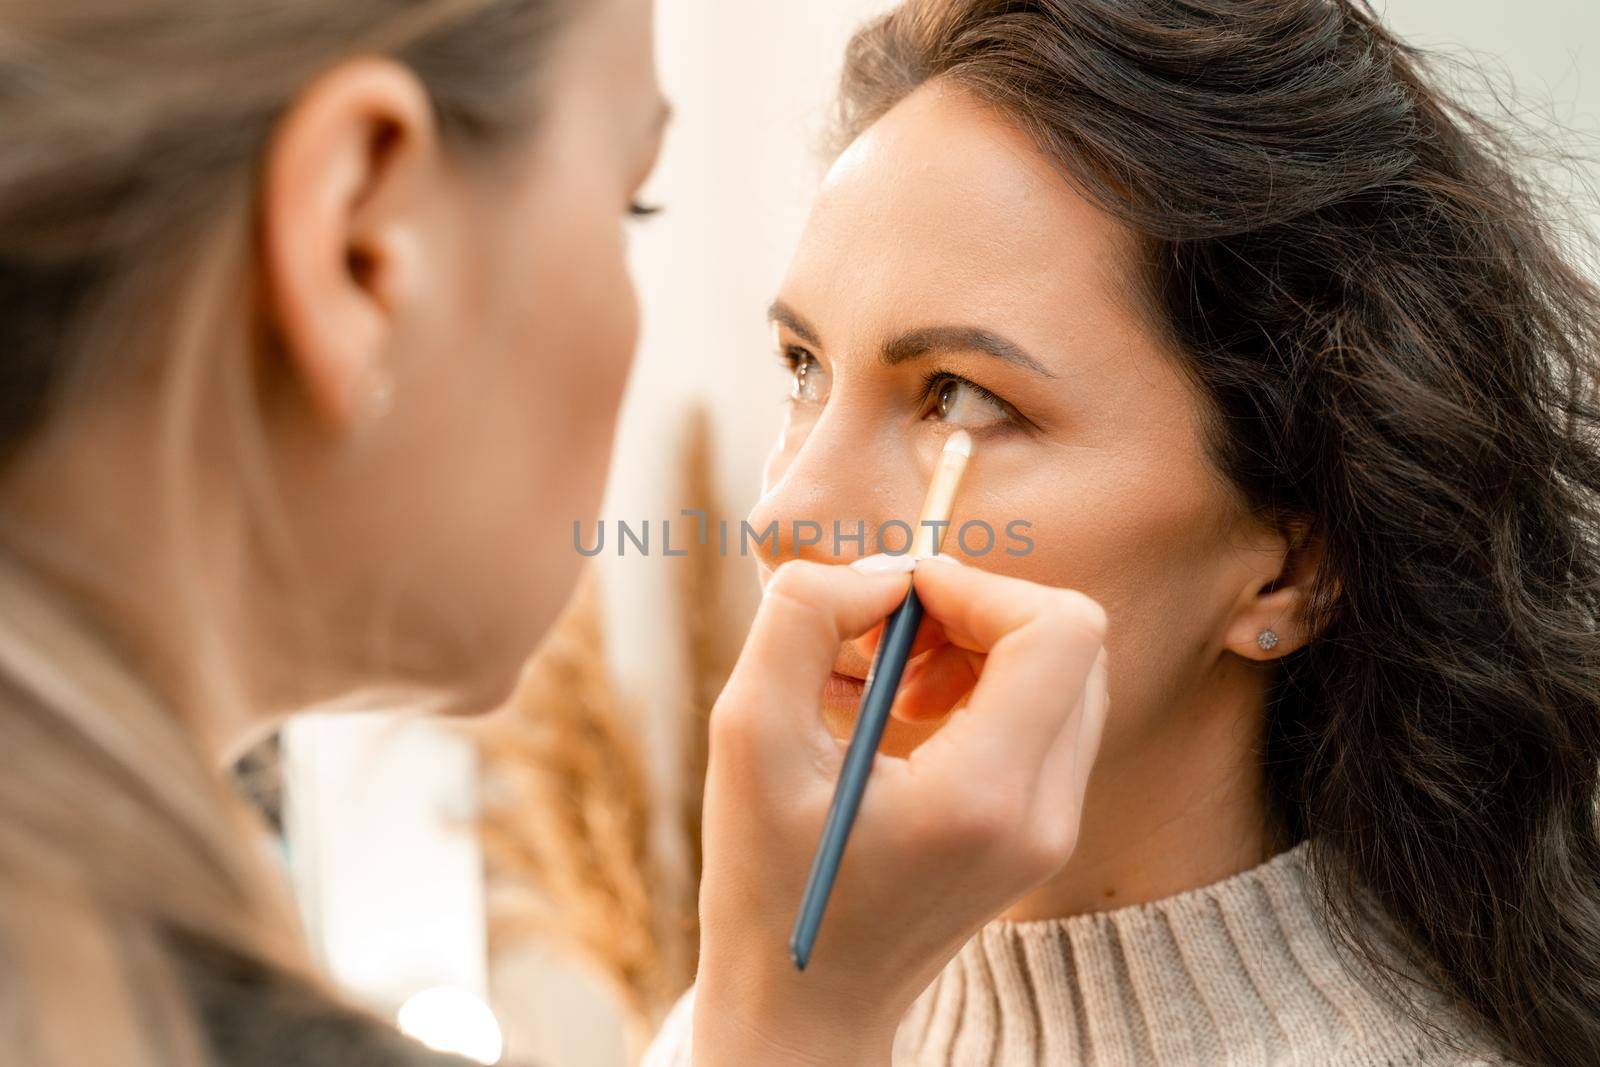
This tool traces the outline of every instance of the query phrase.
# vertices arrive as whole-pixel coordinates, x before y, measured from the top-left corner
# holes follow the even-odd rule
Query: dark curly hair
[[[1367,5],[1343,0],[913,0],[863,29],[851,42],[843,84],[842,133],[852,137],[920,84],[940,78],[999,108],[1085,193],[1144,240],[1150,305],[1209,405],[1213,459],[1263,517],[1323,547],[1308,620],[1316,639],[1283,660],[1261,742],[1273,816],[1289,840],[1309,839],[1328,926],[1396,992],[1413,979],[1445,990],[1500,1047],[1526,1062],[1590,1067],[1600,1062],[1600,851],[1595,808],[1600,759],[1600,573],[1595,365],[1600,349],[1600,291],[1576,263],[1575,234],[1556,225],[1519,142],[1442,90],[1437,61],[1394,38]],[[1377,950],[1363,907],[1373,901],[1405,942],[1398,966]]]

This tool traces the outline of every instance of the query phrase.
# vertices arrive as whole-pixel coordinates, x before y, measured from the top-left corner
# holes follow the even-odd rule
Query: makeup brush
[[[868,674],[856,722],[814,858],[790,942],[790,955],[798,970],[806,969],[838,869],[924,611],[913,585],[898,608],[888,618]],[[935,554],[939,548],[938,531],[948,524],[954,499],[972,450],[972,438],[965,430],[957,430],[946,442],[930,484],[910,549],[913,559]]]

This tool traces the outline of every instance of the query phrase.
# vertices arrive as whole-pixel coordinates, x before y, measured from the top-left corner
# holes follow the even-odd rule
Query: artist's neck
[[[1004,918],[1020,920],[1063,917],[1154,901],[1225,878],[1263,862],[1283,846],[1269,829],[1258,745],[1266,690],[1259,670],[1225,670],[1191,702],[1144,721],[1151,724],[1141,737],[1113,736],[1110,725],[1088,789],[1078,844],[1066,868],[1007,912]],[[1118,711],[1112,694],[1112,717]]]

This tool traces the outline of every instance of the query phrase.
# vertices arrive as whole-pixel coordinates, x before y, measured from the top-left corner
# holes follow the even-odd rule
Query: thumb
[[[711,716],[715,738],[735,736],[748,757],[765,758],[778,754],[789,760],[797,747],[820,753],[836,747],[820,719],[821,694],[844,640],[855,637],[881,622],[903,599],[909,587],[908,574],[865,573],[851,568],[798,560],[785,563],[768,580],[747,641]]]

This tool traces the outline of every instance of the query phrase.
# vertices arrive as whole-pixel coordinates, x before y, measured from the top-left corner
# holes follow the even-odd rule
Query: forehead
[[[831,169],[817,197],[783,291],[787,297],[824,303],[851,316],[851,321],[880,320],[887,314],[976,317],[991,324],[1040,335],[1081,328],[1091,319],[1128,314],[1127,264],[1133,241],[1123,229],[1081,197],[1021,133],[1000,114],[957,89],[932,82],[908,96],[853,143]]]

